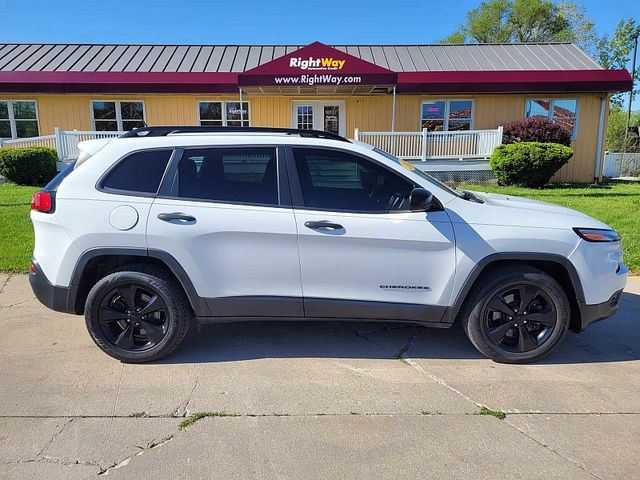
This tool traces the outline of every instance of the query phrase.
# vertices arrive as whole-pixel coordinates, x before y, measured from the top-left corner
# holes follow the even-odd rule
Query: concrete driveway
[[[467,479],[640,478],[640,279],[630,280],[619,314],[579,335],[570,334],[556,353],[536,365],[514,366],[496,364],[479,356],[459,328],[438,330],[409,326],[336,322],[227,324],[191,330],[183,346],[167,360],[147,365],[124,365],[103,354],[90,340],[81,317],[52,313],[34,299],[25,276],[0,277],[0,478],[89,478],[99,475],[121,478],[261,478],[311,479],[444,478]],[[200,412],[211,414],[182,429],[177,428],[184,417]],[[507,414],[504,420],[478,413],[482,405]]]

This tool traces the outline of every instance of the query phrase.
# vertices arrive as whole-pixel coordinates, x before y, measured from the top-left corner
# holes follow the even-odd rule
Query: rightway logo
[[[299,68],[303,70],[342,70],[347,60],[342,60],[331,57],[319,57],[321,58],[308,57],[306,60],[301,57],[291,57],[289,63],[289,68]]]

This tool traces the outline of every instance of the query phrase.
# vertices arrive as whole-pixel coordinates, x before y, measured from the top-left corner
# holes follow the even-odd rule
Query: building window
[[[0,138],[21,138],[34,137],[39,135],[39,128],[37,114],[37,106],[35,101],[10,101],[0,100]]]
[[[425,128],[429,131],[450,131],[471,130],[473,123],[473,109],[474,105],[472,100],[430,100],[422,102],[421,121],[421,128]]]
[[[101,100],[92,102],[92,119],[95,131],[127,131],[145,126],[144,118],[145,120],[144,103],[141,101],[123,101]]]
[[[198,108],[199,120],[200,125],[225,126],[242,126],[246,127],[250,126],[250,111],[248,102],[242,102],[242,108],[240,108],[240,102],[234,101],[201,101]]]
[[[564,126],[571,131],[574,140],[577,132],[577,115],[578,103],[577,99],[528,99],[526,103],[525,114],[525,118],[536,117],[540,117],[547,118]]]
[[[313,113],[313,105],[297,105],[297,128],[304,130],[311,130],[314,128]]]

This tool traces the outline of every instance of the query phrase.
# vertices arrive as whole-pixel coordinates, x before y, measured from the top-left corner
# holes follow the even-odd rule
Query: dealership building
[[[280,127],[323,130],[372,142],[409,160],[470,165],[477,161],[486,163],[486,156],[501,138],[500,126],[510,121],[538,115],[560,122],[572,131],[574,156],[553,179],[560,181],[588,182],[601,176],[610,94],[631,89],[631,77],[626,70],[605,70],[575,45],[568,43],[452,45],[363,45],[329,46],[316,42],[309,45],[187,45],[0,44],[0,139],[53,135],[55,128],[65,131],[122,131],[145,125],[199,125]]]

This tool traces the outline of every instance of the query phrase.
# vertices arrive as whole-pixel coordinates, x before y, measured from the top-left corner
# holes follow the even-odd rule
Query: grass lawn
[[[19,272],[27,272],[33,249],[33,228],[29,217],[31,196],[39,187],[18,186],[4,183],[0,188],[0,271]]]
[[[462,188],[528,197],[573,208],[596,218],[616,228],[623,237],[623,245],[625,260],[631,272],[640,274],[640,184],[609,184],[601,186],[573,185],[554,186],[541,189],[532,189],[509,187],[466,185]],[[27,271],[33,248],[33,231],[29,216],[31,196],[38,188],[5,184],[0,186],[0,271],[21,272]]]
[[[581,185],[574,184],[568,185],[555,185],[540,189],[478,185],[465,185],[459,188],[464,189],[526,197],[571,208],[587,214],[615,228],[623,238],[624,259],[630,271],[636,274],[640,274],[640,184],[609,183],[601,186]]]

